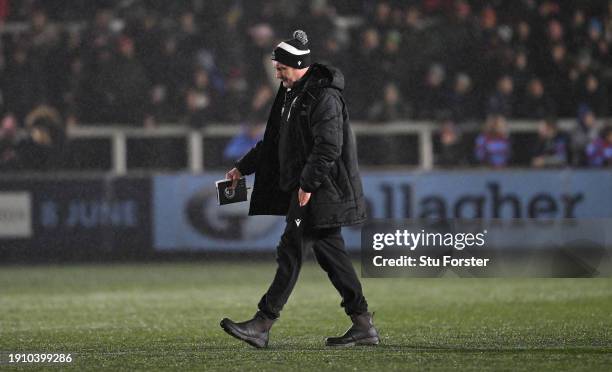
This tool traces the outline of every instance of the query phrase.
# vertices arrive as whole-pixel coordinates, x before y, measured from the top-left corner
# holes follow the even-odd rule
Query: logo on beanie
[[[301,66],[302,61],[299,61],[297,62],[298,66]]]
[[[302,30],[295,30],[293,34],[293,38],[298,40],[302,45],[306,45],[308,42],[307,34]]]

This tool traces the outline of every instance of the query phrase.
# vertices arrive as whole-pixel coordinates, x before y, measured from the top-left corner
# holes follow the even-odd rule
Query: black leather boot
[[[330,337],[326,339],[326,346],[332,346],[345,347],[357,345],[377,345],[379,342],[379,336],[377,331],[373,324],[373,314],[367,312],[356,315],[351,315],[351,319],[353,324],[345,333],[345,334],[339,337]]]
[[[268,346],[269,331],[275,321],[266,317],[258,311],[253,318],[247,321],[237,323],[225,317],[221,322],[220,325],[228,334],[257,348],[263,348]]]

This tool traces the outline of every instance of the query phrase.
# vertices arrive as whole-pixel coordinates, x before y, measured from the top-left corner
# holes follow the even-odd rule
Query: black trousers
[[[357,314],[367,312],[367,302],[363,295],[361,284],[345,249],[340,227],[317,229],[310,228],[308,214],[308,204],[302,208],[298,205],[297,190],[292,196],[286,227],[278,245],[276,260],[278,265],[275,276],[268,290],[262,297],[258,305],[259,310],[266,316],[272,319],[278,318],[296,283],[302,264],[304,251],[307,246],[312,245],[316,260],[326,273],[334,286],[342,297],[341,305],[348,315]]]

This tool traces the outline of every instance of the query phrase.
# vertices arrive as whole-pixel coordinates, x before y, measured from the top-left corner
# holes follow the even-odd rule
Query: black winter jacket
[[[337,227],[356,224],[364,222],[366,218],[365,202],[358,168],[355,138],[350,127],[347,109],[342,94],[344,87],[344,78],[341,72],[335,68],[319,64],[313,64],[292,104],[287,124],[291,131],[289,138],[293,141],[295,156],[290,167],[299,170],[299,187],[312,194],[309,204],[310,223],[313,228]],[[281,117],[281,111],[286,90],[281,84],[271,110],[263,139],[235,164],[243,175],[255,173],[255,180],[250,205],[249,215],[287,215],[291,191],[285,191],[280,188],[278,136]]]

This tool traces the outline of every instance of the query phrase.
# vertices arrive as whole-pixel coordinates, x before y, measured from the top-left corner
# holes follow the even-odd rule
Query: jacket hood
[[[312,75],[306,84],[305,89],[307,89],[310,87],[331,87],[341,91],[345,88],[345,83],[344,76],[340,70],[334,67],[317,63],[311,65],[312,72],[311,73]]]

